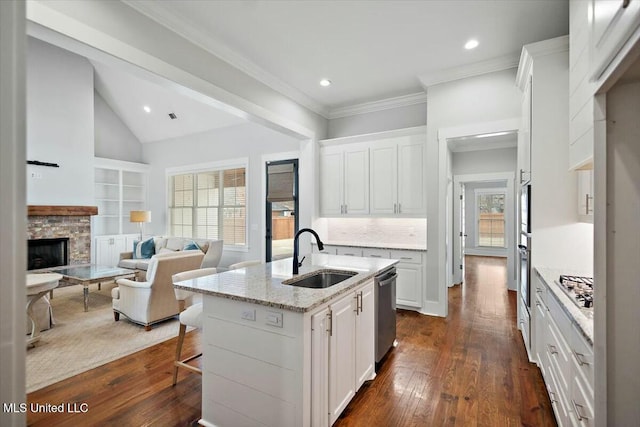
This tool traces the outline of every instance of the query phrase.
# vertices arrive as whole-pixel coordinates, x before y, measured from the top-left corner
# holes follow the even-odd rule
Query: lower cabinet
[[[373,282],[369,282],[318,312],[311,317],[312,373],[311,384],[312,390],[311,426],[326,426],[334,423],[365,381],[373,379],[375,375],[375,345],[374,286]]]
[[[93,254],[92,263],[103,266],[117,266],[119,261],[120,253],[125,252],[132,251],[134,241],[139,239],[139,235],[105,235],[105,236],[94,237]]]
[[[532,311],[533,331],[532,353],[543,375],[556,418],[558,426],[594,426],[594,375],[593,366],[594,362],[593,347],[587,342],[578,328],[566,313],[552,292],[538,274],[534,273],[532,277],[532,289],[536,290],[535,307]]]

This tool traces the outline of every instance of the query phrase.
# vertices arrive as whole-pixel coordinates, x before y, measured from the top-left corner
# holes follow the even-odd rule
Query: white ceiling
[[[315,111],[328,116],[344,107],[422,92],[425,86],[470,75],[515,67],[524,44],[568,34],[568,0],[467,0],[377,1],[281,1],[123,0],[128,4],[204,47],[239,68]],[[469,38],[477,38],[480,44],[475,50],[467,51],[462,47]],[[327,88],[319,87],[320,78],[330,78],[334,84]]]
[[[180,94],[175,90],[161,85],[150,80],[115,67],[109,66],[91,59],[95,72],[94,86],[96,90],[119,117],[142,143],[174,138],[247,122],[244,119],[234,116],[223,111]],[[171,120],[168,114],[172,112],[176,114],[177,119]],[[142,109],[145,105],[150,107],[151,112],[147,113]]]

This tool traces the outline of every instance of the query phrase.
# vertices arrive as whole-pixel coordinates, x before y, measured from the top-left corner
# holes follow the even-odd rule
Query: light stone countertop
[[[397,250],[427,251],[426,245],[408,244],[382,243],[358,242],[358,243],[351,241],[327,241],[323,240],[324,245],[335,246],[343,246],[354,247],[371,248]],[[315,242],[311,242],[313,246],[316,246]]]
[[[314,253],[306,258],[299,270],[299,278],[321,269],[356,271],[358,274],[342,282],[328,288],[320,289],[306,288],[282,284],[282,282],[293,277],[292,270],[292,257],[276,261],[175,283],[174,288],[220,297],[298,312],[307,312],[337,296],[346,292],[371,279],[378,273],[396,264],[399,260],[320,254]]]
[[[580,272],[568,271],[550,268],[536,267],[533,270],[538,272],[540,277],[547,285],[556,299],[567,314],[574,322],[586,340],[593,346],[593,308],[579,308],[561,288],[558,282],[561,274],[569,274],[579,276],[591,277],[591,274]]]

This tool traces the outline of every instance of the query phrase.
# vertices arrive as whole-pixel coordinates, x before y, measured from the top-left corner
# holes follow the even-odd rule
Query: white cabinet
[[[356,355],[355,371],[356,377],[356,392],[367,381],[373,378],[375,374],[375,315],[374,284],[371,282],[360,289],[356,294],[356,323],[355,327]]]
[[[393,250],[389,256],[393,259],[399,259],[399,263],[396,266],[397,277],[396,282],[396,304],[401,307],[422,308],[423,273],[423,267],[422,252]]]
[[[586,17],[592,19],[591,35],[591,79],[596,80],[601,78],[611,63],[640,25],[640,0],[593,0],[592,15]]]
[[[417,127],[386,132],[321,141],[319,160],[319,203],[321,216],[339,216],[344,215],[361,216],[365,215],[386,216],[426,216],[426,127]]]
[[[94,180],[96,205],[98,206],[98,215],[92,216],[92,234],[96,236],[134,233],[138,232],[138,225],[133,223],[129,222],[129,213],[133,210],[143,210],[147,209],[148,165],[100,158],[94,158]]]
[[[331,315],[329,308],[327,307],[311,316],[311,326],[312,330],[311,337],[311,377],[312,391],[311,396],[312,400],[311,405],[311,426],[329,426],[329,384],[329,338]]]
[[[372,142],[370,149],[370,169],[371,173],[370,186],[370,214],[399,215],[405,214],[416,215],[426,214],[426,195],[424,181],[425,152],[424,137],[420,135],[413,135]]]
[[[369,152],[366,144],[349,144],[320,147],[320,213],[324,216],[351,215],[365,215],[369,213]]]
[[[93,250],[92,263],[103,266],[117,266],[119,259],[120,253],[125,252],[129,252],[133,250],[133,245],[134,241],[139,239],[139,235],[109,235],[96,237],[94,240]]]
[[[532,352],[545,380],[558,425],[563,426],[594,426],[594,359],[593,346],[587,342],[574,322],[569,318],[556,297],[535,270],[532,276],[532,288],[535,292],[535,305],[532,309]]]
[[[594,191],[593,170],[577,170],[578,199],[577,207],[579,219],[584,222],[593,222],[594,202]]]
[[[355,312],[356,306],[355,293],[351,293],[330,306],[331,320],[329,347],[329,408],[330,426],[334,423],[356,393],[355,359],[356,355],[355,328]]]
[[[374,378],[375,374],[375,315],[374,286],[373,282],[369,282],[331,304],[311,316],[312,332],[311,336],[312,356],[311,364],[312,400],[311,417],[313,426],[323,426],[332,425],[344,410],[363,383]]]

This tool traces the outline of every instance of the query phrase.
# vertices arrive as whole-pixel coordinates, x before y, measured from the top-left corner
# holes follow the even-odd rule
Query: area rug
[[[116,284],[102,285],[102,290],[98,291],[96,285],[91,285],[89,297],[89,312],[83,312],[83,290],[81,286],[72,286],[54,290],[54,296],[51,302],[55,324],[51,329],[42,332],[41,339],[34,348],[27,349],[26,364],[26,392],[31,392],[156,344],[177,336],[179,324],[177,318],[155,325],[151,331],[145,331],[144,327],[131,323],[123,316],[115,323],[111,306],[111,290]]]

